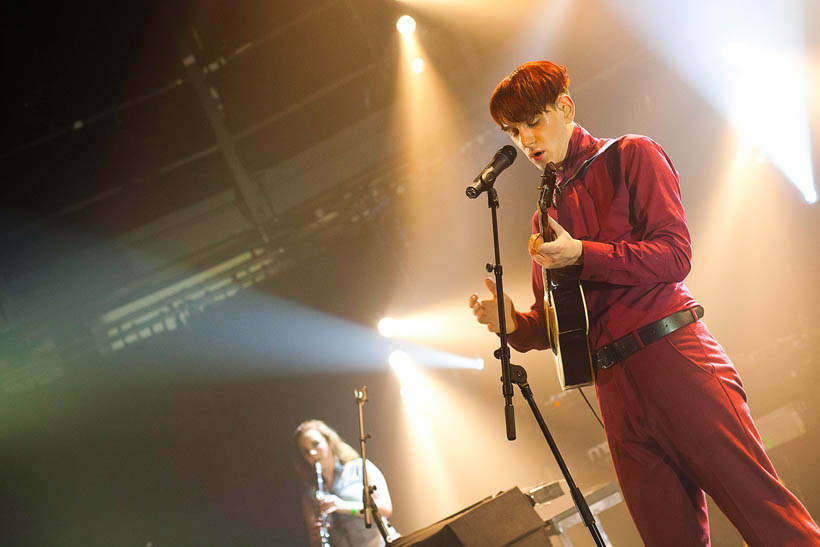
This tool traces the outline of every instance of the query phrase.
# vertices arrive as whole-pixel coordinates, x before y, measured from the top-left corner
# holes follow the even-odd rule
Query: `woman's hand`
[[[350,506],[351,502],[344,500],[333,494],[325,493],[317,496],[318,507],[321,514],[326,515],[339,511],[349,511],[353,508]]]

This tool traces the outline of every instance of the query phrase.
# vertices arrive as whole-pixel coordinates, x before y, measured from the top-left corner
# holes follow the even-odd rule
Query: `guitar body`
[[[550,274],[544,276],[547,283],[551,282],[552,288],[545,291],[545,311],[549,341],[556,360],[557,373],[562,389],[566,390],[590,385],[595,381],[588,337],[588,318],[583,289],[577,276],[572,276],[571,272],[561,272],[562,275],[556,276],[557,270]],[[556,284],[555,277],[564,278]]]
[[[559,381],[563,390],[591,385],[594,381],[594,373],[588,336],[588,317],[583,288],[580,282],[581,266],[571,266],[564,268],[553,270],[544,268],[542,272],[544,285],[544,304],[549,342],[555,357]],[[542,177],[541,194],[538,204],[542,241],[551,241],[554,237],[550,230],[547,216],[549,207],[552,202],[555,186],[555,175],[554,168],[551,164],[546,167]]]

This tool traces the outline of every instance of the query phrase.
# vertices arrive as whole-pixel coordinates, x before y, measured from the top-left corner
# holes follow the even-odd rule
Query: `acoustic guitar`
[[[544,291],[544,305],[549,343],[555,357],[560,384],[564,391],[593,384],[594,374],[588,335],[588,317],[583,288],[580,282],[581,266],[569,266],[558,269],[542,268]],[[543,241],[548,242],[555,239],[555,233],[549,226],[548,211],[552,205],[556,186],[555,166],[549,162],[542,175],[538,205],[540,231]]]

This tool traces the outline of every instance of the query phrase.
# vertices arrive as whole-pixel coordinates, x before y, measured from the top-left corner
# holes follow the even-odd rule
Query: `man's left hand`
[[[540,234],[533,234],[530,239],[528,248],[533,260],[541,266],[550,269],[556,269],[568,266],[582,264],[583,246],[581,240],[575,239],[551,217],[548,217],[550,227],[555,234],[555,240],[544,243]]]

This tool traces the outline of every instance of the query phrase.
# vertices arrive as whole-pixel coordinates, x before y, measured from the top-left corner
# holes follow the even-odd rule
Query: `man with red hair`
[[[610,450],[624,498],[645,544],[654,546],[710,545],[705,490],[716,502],[751,546],[820,546],[820,530],[799,500],[780,483],[751,417],[742,383],[730,359],[700,319],[703,312],[683,282],[690,269],[691,243],[680,195],[678,174],[661,146],[645,136],[627,135],[616,140],[595,138],[575,122],[575,104],[569,93],[569,78],[564,67],[548,62],[530,62],[519,67],[497,85],[489,104],[493,119],[540,171],[552,162],[556,167],[557,189],[549,220],[555,239],[544,243],[538,234],[531,238],[533,304],[528,312],[516,311],[509,297],[504,295],[509,344],[519,351],[548,348],[541,268],[556,269],[579,265],[589,321],[589,339],[595,366],[595,383]],[[483,300],[473,293],[468,302],[479,322],[498,334],[497,294],[492,278],[484,280],[492,296]],[[534,234],[540,233],[537,213],[533,220]]]

